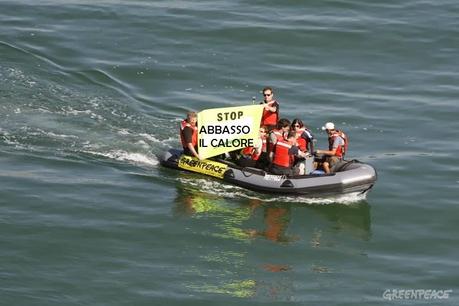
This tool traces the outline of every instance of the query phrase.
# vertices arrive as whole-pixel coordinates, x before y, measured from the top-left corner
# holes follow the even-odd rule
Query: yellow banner
[[[178,162],[179,169],[180,168],[216,177],[222,179],[224,174],[228,167],[226,164],[220,163],[215,161],[207,160],[200,160],[195,157],[188,156],[186,155],[182,155]]]
[[[255,139],[259,139],[259,129],[264,105],[250,105],[244,106],[210,109],[204,110],[198,113],[198,152],[201,160],[207,158],[235,150],[255,145]]]

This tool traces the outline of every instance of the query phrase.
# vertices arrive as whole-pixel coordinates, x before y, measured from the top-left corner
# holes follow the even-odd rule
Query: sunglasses
[[[295,124],[294,127],[301,127],[299,124]]]
[[[263,94],[263,96],[271,96],[272,94],[273,93],[269,94]]]

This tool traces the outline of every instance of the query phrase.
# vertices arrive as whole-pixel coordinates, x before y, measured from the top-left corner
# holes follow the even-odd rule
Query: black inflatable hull
[[[356,193],[366,193],[372,188],[377,179],[377,174],[375,169],[370,165],[354,160],[342,162],[337,168],[336,173],[317,175],[313,174],[300,176],[289,177],[270,174],[260,169],[247,167],[243,168],[226,161],[216,161],[226,165],[225,170],[219,178],[227,182],[255,191],[266,193],[309,196],[314,197],[332,196]],[[183,152],[171,149],[165,153],[161,159],[161,164],[166,167],[181,170],[186,170],[194,172],[201,172],[190,169],[184,169],[178,165]]]

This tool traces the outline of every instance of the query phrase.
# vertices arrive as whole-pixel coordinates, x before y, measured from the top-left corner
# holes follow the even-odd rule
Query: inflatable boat
[[[375,169],[371,165],[354,160],[343,161],[335,167],[334,173],[327,174],[314,172],[306,175],[290,176],[271,174],[261,169],[249,167],[241,167],[230,161],[218,159],[212,160],[202,160],[182,154],[181,150],[170,149],[161,158],[161,164],[166,167],[174,169],[190,171],[216,177],[232,184],[246,188],[253,191],[286,195],[296,195],[316,197],[322,197],[356,193],[365,194],[372,188],[377,179],[377,174]]]

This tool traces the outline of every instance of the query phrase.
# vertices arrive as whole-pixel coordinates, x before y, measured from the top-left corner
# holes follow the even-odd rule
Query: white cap
[[[324,125],[326,126],[322,126],[322,130],[334,130],[335,128],[334,123],[330,122],[328,122]]]

